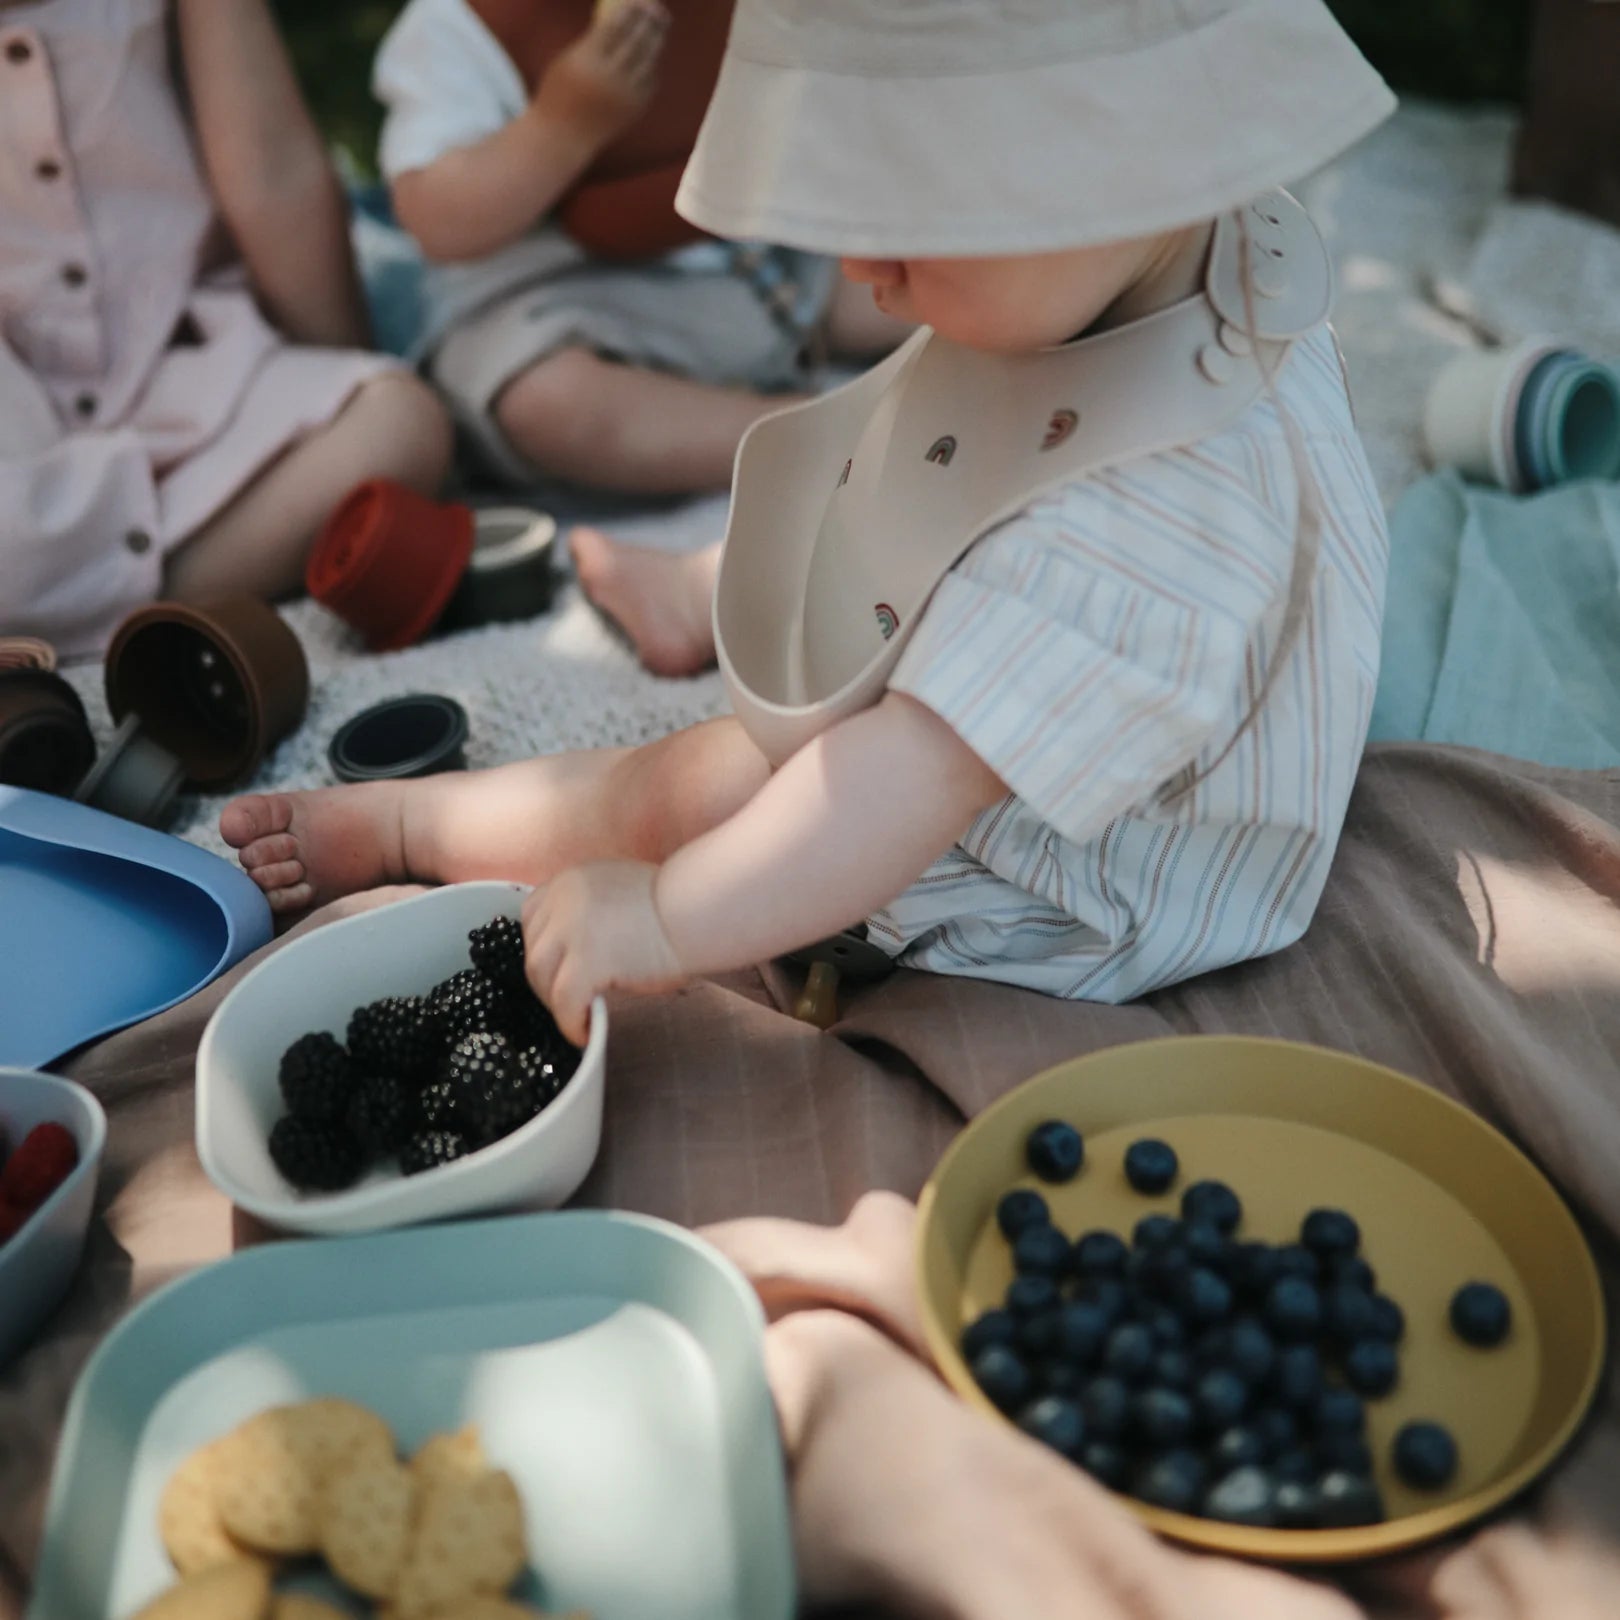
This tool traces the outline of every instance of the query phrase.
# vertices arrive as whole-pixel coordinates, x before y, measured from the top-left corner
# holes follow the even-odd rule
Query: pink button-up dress
[[[392,364],[380,355],[290,346],[264,320],[230,251],[203,176],[173,71],[167,0],[29,0],[0,8],[0,632],[42,635],[68,657],[98,654],[123,614],[159,592],[165,554],[193,534],[297,439],[330,421],[358,385]]]

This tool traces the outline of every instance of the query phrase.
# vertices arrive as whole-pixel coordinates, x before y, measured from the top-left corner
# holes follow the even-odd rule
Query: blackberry
[[[510,995],[506,1010],[508,1034],[518,1048],[537,1048],[555,1063],[560,1072],[571,1075],[579,1060],[580,1053],[562,1034],[549,1010],[524,984]]]
[[[348,1034],[349,1049],[357,1066],[367,1073],[393,1075],[414,1080],[428,1076],[442,1054],[445,1045],[444,1026],[432,1004],[424,996],[387,997],[357,1009],[350,1019]]]
[[[345,1125],[290,1114],[279,1120],[270,1132],[268,1144],[272,1161],[287,1180],[302,1190],[338,1191],[354,1183],[362,1168],[362,1152],[353,1134]]]
[[[469,955],[474,967],[496,984],[509,989],[517,989],[525,983],[525,960],[521,925],[517,919],[500,915],[488,923],[469,932]]]
[[[519,1072],[534,1093],[536,1113],[558,1096],[571,1076],[572,1070],[564,1072],[542,1048],[530,1046],[518,1049],[516,1056]]]
[[[476,969],[467,969],[456,974],[436,988],[432,995],[432,1004],[442,1020],[448,1039],[453,1043],[468,1033],[504,1031],[510,1015],[509,999],[505,990]]]
[[[426,1130],[412,1137],[400,1151],[399,1160],[402,1173],[408,1176],[448,1164],[465,1156],[472,1150],[472,1145],[460,1132],[441,1130]]]
[[[448,1082],[459,1127],[481,1145],[507,1135],[536,1114],[538,1101],[532,1085],[523,1072],[505,1034],[475,1030],[457,1041],[446,1060],[444,1078]],[[1066,1259],[1068,1246],[1060,1241]]]
[[[449,1078],[441,1077],[428,1082],[423,1088],[418,1099],[418,1112],[421,1124],[425,1129],[442,1131],[455,1129],[460,1121],[456,1105],[457,1088]]]
[[[353,1069],[348,1051],[330,1033],[316,1032],[302,1036],[290,1046],[282,1056],[279,1069],[280,1090],[289,1113],[303,1118],[330,1122],[341,1118],[346,1108],[353,1084]]]
[[[416,1127],[415,1097],[404,1082],[392,1076],[365,1076],[356,1086],[348,1112],[348,1124],[363,1148],[377,1157],[398,1153]]]

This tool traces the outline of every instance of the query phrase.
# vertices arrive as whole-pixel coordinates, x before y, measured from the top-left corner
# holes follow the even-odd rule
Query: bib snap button
[[[1287,290],[1288,282],[1287,276],[1275,270],[1269,271],[1262,270],[1256,272],[1253,279],[1256,293],[1263,298],[1272,299],[1280,298]]]
[[[1228,322],[1222,322],[1218,335],[1220,344],[1229,355],[1241,358],[1247,357],[1253,353],[1253,345],[1248,335],[1240,328]]]
[[[1207,344],[1200,350],[1197,363],[1201,372],[1211,383],[1222,385],[1230,381],[1234,373],[1234,363],[1230,353],[1215,344]]]

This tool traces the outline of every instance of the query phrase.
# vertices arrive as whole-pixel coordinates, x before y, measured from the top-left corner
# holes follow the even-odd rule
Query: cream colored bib
[[[1017,356],[980,354],[921,330],[885,361],[841,390],[759,421],[741,443],[714,607],[717,655],[737,717],[773,764],[779,764],[827,726],[876,702],[938,582],[976,541],[1044,493],[1112,465],[1195,442],[1230,425],[1256,400],[1292,345],[1327,319],[1332,299],[1332,267],[1314,224],[1293,197],[1278,190],[1216,224],[1204,293],[1138,322],[1047,351]],[[1246,240],[1252,259],[1254,339],[1250,338],[1243,279]]]

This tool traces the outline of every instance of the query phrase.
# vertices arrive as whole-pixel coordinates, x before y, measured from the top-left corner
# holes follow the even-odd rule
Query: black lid
[[[464,748],[469,733],[466,711],[454,700],[438,694],[412,694],[382,702],[357,714],[341,726],[329,745],[329,759],[334,773],[345,782],[411,778],[465,768]]]

